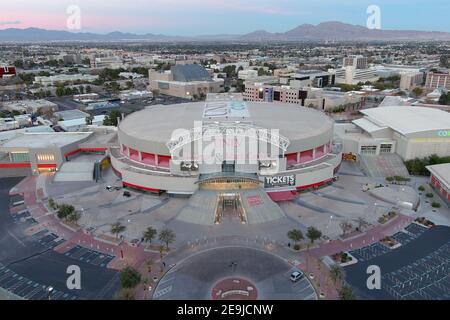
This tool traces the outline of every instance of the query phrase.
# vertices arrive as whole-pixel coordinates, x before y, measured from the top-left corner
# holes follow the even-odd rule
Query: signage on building
[[[265,177],[264,184],[265,184],[265,188],[284,187],[291,186],[295,186],[296,182],[296,178],[295,175],[290,175],[286,176],[277,176]]]
[[[442,130],[438,132],[438,136],[441,137],[450,137],[450,130]]]

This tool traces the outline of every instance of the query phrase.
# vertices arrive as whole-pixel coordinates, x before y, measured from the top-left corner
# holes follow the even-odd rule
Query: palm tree
[[[170,244],[175,241],[176,236],[174,232],[171,230],[166,228],[162,230],[161,230],[159,234],[159,240],[165,244],[166,245],[166,249],[169,250],[169,244]]]
[[[356,300],[356,296],[352,289],[348,286],[343,286],[339,292],[339,296],[340,300]]]
[[[340,226],[343,232],[344,237],[346,235],[348,231],[350,231],[353,227],[352,223],[349,222],[349,221],[345,221],[341,223],[340,222]]]
[[[306,236],[310,239],[311,243],[312,244],[313,244],[315,240],[320,239],[322,236],[322,232],[319,230],[313,227],[309,227],[307,231],[307,232]]]
[[[333,265],[330,271],[330,276],[335,286],[339,282],[344,278],[344,273],[343,269],[336,265]]]
[[[303,232],[302,234],[301,230],[295,229],[291,230],[287,233],[288,238],[294,242],[296,244],[297,244],[302,240],[304,239]]]
[[[119,234],[125,231],[126,229],[125,225],[124,227],[119,221],[111,226],[111,233],[116,235],[116,238],[118,238]]]
[[[152,227],[148,227],[145,231],[143,235],[144,242],[146,242],[151,243],[154,238],[155,238],[157,234],[157,230]]]

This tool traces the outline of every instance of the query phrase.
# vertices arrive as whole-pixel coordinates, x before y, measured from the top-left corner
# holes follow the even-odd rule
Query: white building
[[[47,76],[49,77],[43,76],[36,76],[34,82],[34,84],[39,84],[45,86],[53,86],[59,83],[64,83],[68,82],[71,83],[78,82],[87,83],[92,82],[98,79],[97,75],[75,74],[70,74],[68,75],[61,75]]]
[[[343,142],[344,153],[348,153],[366,155],[377,155],[385,153],[396,153],[404,160],[408,160],[416,158],[423,158],[435,154],[439,156],[446,156],[450,155],[450,113],[435,109],[423,107],[393,106],[395,107],[388,107],[360,110],[364,117],[353,121],[353,124],[336,124],[336,133]]]
[[[373,68],[365,69],[359,69],[353,66],[342,67],[344,68],[336,70],[336,75],[335,82],[339,84],[344,84],[355,85],[359,83],[372,82],[379,80],[379,78],[377,70]]]
[[[46,112],[51,111],[53,112],[58,110],[58,105],[52,102],[42,99],[38,100],[25,100],[4,102],[2,107],[10,112],[16,111],[16,112],[33,114],[31,113]]]
[[[400,89],[405,90],[410,90],[414,89],[414,88],[422,85],[424,80],[424,74],[421,72],[401,72],[400,75],[401,76],[400,83]]]
[[[258,77],[258,71],[253,69],[247,69],[243,70],[240,70],[238,73],[238,78],[242,80],[246,80],[251,79]]]

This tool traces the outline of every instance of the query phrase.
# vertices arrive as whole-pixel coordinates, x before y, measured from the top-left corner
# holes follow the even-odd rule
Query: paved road
[[[294,284],[289,279],[290,275],[293,270],[292,266],[277,256],[263,251],[250,248],[238,247],[228,247],[209,250],[192,256],[182,262],[163,277],[155,290],[153,299],[169,299],[173,300],[186,299],[211,299],[212,289],[216,283],[226,278],[235,277],[247,280],[254,284],[258,292],[258,299],[289,300],[317,299],[316,293],[306,278]]]
[[[28,278],[43,285],[52,286],[57,290],[64,291],[77,296],[82,299],[107,299],[111,298],[118,287],[118,275],[115,271],[99,267],[79,261],[55,252],[49,249],[32,238],[24,235],[20,223],[14,222],[9,212],[9,190],[21,180],[17,178],[0,179],[0,263],[20,275]],[[67,277],[66,270],[68,266],[77,264],[81,269],[81,280],[82,290],[74,292],[70,291],[66,287],[66,281]]]

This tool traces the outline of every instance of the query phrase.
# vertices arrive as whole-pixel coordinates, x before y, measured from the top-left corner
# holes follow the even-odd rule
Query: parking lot
[[[367,261],[363,261],[345,268],[347,282],[354,288],[359,298],[368,299],[423,300],[450,300],[450,227],[444,226],[439,226],[428,229],[415,225],[407,227],[408,233],[403,233],[411,238],[400,247],[378,256]],[[381,271],[381,290],[369,290],[366,285],[367,277],[367,268],[370,264],[379,266]]]
[[[21,225],[25,229],[37,224],[38,223],[31,215],[28,210],[23,210],[15,214],[12,214],[13,221]]]
[[[97,266],[102,267],[106,267],[115,257],[111,255],[106,254],[93,250],[92,250],[76,245],[75,247],[64,253],[65,256],[91,264]]]
[[[42,230],[32,236],[37,242],[43,246],[49,248],[47,249],[52,249],[58,246],[64,242],[65,240],[47,230]]]
[[[48,286],[43,285],[33,281],[16,273],[11,270],[0,264],[0,287],[1,287],[14,294],[25,299],[34,300],[45,300],[49,299],[49,294],[47,290]],[[79,298],[74,295],[70,294],[54,289],[50,297],[53,300],[75,300]]]

